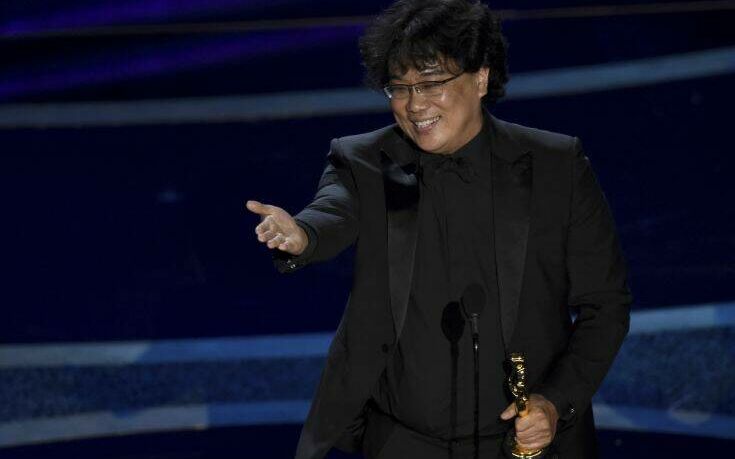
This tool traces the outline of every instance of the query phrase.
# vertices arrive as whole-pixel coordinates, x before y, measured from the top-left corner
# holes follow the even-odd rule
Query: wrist
[[[297,237],[294,245],[292,254],[298,256],[302,254],[307,248],[309,243],[309,239],[308,235],[300,225],[296,225]]]

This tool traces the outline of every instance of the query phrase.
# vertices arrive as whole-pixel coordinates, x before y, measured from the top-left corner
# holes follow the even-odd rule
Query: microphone
[[[465,320],[460,310],[460,306],[458,302],[450,302],[445,307],[442,314],[441,327],[445,337],[450,343],[455,344],[457,343],[463,334],[465,325]]]
[[[481,285],[474,283],[468,286],[463,293],[461,301],[464,312],[471,322],[473,346],[474,368],[474,430],[473,434],[474,444],[474,458],[479,459],[479,318],[485,306],[486,300],[486,294]]]
[[[473,336],[479,335],[479,328],[478,319],[484,308],[486,301],[486,295],[484,290],[478,283],[473,283],[468,286],[462,296],[462,307],[465,315],[471,322]]]

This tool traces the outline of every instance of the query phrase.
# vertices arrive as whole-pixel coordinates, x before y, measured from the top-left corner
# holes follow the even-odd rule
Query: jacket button
[[[388,353],[390,349],[390,346],[388,344],[384,343],[381,347],[383,353]]]

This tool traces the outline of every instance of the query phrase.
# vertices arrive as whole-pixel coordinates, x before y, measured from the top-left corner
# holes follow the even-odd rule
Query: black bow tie
[[[429,185],[435,182],[438,176],[448,172],[455,173],[460,179],[466,183],[470,183],[475,174],[471,160],[467,158],[463,157],[444,156],[438,159],[433,159],[422,165],[420,170],[421,178],[425,185]]]

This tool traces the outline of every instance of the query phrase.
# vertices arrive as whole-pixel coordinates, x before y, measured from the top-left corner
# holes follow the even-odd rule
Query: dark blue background
[[[215,124],[0,130],[0,195],[3,268],[0,298],[5,318],[0,324],[0,338],[5,342],[130,339],[281,333],[332,330],[336,326],[350,282],[350,256],[288,276],[278,276],[251,232],[258,219],[243,212],[244,199],[257,199],[297,211],[312,197],[330,138],[371,130],[393,121],[388,113],[267,122]],[[510,121],[581,136],[613,209],[630,264],[637,309],[735,299],[733,189],[729,182],[735,161],[730,153],[730,98],[735,77],[729,75],[572,96],[502,102],[492,111]],[[264,6],[267,2],[222,2],[221,8],[204,2],[186,2],[193,10],[147,7],[116,17],[110,2],[11,2],[0,9],[0,56],[0,93],[5,103],[143,99],[257,93],[359,86],[362,76],[356,44],[362,26],[214,34],[134,35],[33,38],[21,35],[54,30],[61,34],[106,25],[374,14],[385,2],[321,2],[317,11],[309,2],[285,2],[280,6]],[[561,19],[506,21],[511,73],[652,57],[734,44],[734,12],[661,14]],[[536,2],[496,2],[495,8],[550,7]],[[214,62],[208,57],[224,48],[238,50]],[[578,5],[584,2],[556,2],[554,6]],[[72,11],[51,21],[56,11]]]
[[[277,274],[252,231],[259,218],[244,211],[244,200],[257,199],[298,212],[313,196],[331,138],[373,130],[393,121],[388,112],[274,121],[44,128],[0,128],[0,344],[243,336],[335,330],[351,283],[351,253],[287,276]],[[21,104],[219,97],[360,86],[363,76],[356,44],[366,17],[381,11],[390,1],[222,0],[32,0],[0,3],[0,110]],[[492,110],[497,116],[515,122],[581,137],[615,215],[630,269],[636,310],[735,300],[735,224],[731,113],[735,68],[716,76],[582,94],[504,101]],[[321,364],[321,356],[295,361],[181,365],[107,368],[4,368],[4,421],[13,421],[24,408],[42,417],[108,409],[124,415],[126,409],[193,403],[249,400],[243,393],[256,392],[255,400],[308,399]],[[510,74],[651,58],[735,45],[735,2],[717,11],[668,13],[665,2],[630,0],[614,2],[617,7],[643,3],[657,7],[652,14],[575,16],[598,3],[578,0],[492,2],[493,8],[511,13],[504,26],[510,45]],[[681,408],[731,414],[732,396],[725,388],[733,375],[701,360],[716,354],[726,369],[733,356],[719,345],[732,342],[732,332],[727,329],[632,336],[597,401],[667,410]],[[299,427],[258,425],[21,446],[0,451],[2,457],[286,457],[293,453]],[[732,449],[729,441],[662,434],[607,432],[598,435],[605,457],[650,457],[650,450],[669,457],[707,456]],[[321,18],[296,28],[284,23],[266,30],[243,30],[268,20],[298,20]],[[568,8],[561,18],[523,18],[539,9]],[[663,381],[629,379],[653,368]],[[678,354],[690,346],[697,358],[698,366]],[[711,390],[689,389],[712,376]],[[196,25],[226,27],[228,31],[196,31]],[[330,19],[348,18],[349,26],[335,25]],[[678,349],[670,355],[653,356],[660,349]],[[268,375],[284,387],[267,386]]]

